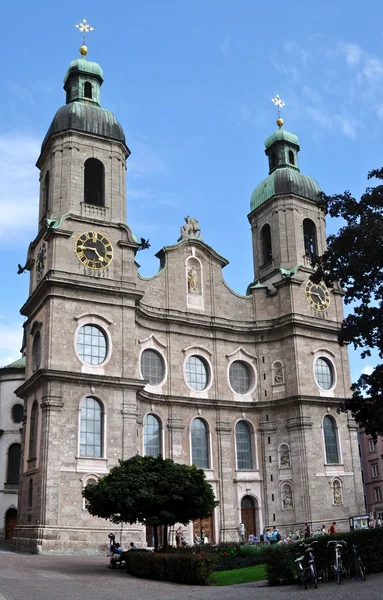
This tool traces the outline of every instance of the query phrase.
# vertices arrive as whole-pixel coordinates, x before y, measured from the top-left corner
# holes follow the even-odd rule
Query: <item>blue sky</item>
[[[251,191],[268,173],[263,141],[275,128],[276,111],[270,100],[278,92],[285,102],[285,127],[300,136],[300,170],[316,178],[326,194],[349,190],[360,196],[367,184],[367,171],[382,166],[381,130],[383,123],[383,30],[379,18],[381,2],[366,0],[363,4],[341,0],[259,2],[255,0],[113,0],[109,2],[95,0],[82,7],[72,0],[62,3],[40,0],[28,3],[7,3],[2,7],[0,123],[0,238],[2,289],[0,301],[0,365],[18,357],[21,337],[19,309],[28,295],[28,275],[16,275],[17,263],[24,263],[29,242],[35,236],[37,224],[38,174],[35,164],[42,140],[57,108],[65,102],[62,81],[69,62],[77,57],[82,38],[73,25],[84,18],[96,29],[88,36],[89,59],[99,62],[105,71],[101,105],[114,111],[123,126],[132,154],[128,162],[128,223],[136,233],[151,240],[151,249],[138,254],[144,276],[157,272],[158,264],[154,255],[162,246],[174,243],[186,213],[199,218],[205,241],[231,261],[224,273],[229,285],[242,294],[253,277],[250,228],[247,219]],[[353,379],[375,362],[371,359],[361,362],[358,353],[350,352]],[[328,232],[336,230],[336,223],[328,223]]]

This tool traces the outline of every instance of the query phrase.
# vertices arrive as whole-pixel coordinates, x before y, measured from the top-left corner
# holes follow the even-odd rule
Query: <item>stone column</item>
[[[216,427],[217,437],[219,479],[218,488],[218,499],[220,503],[216,510],[218,510],[220,515],[220,531],[219,542],[238,541],[237,506],[237,498],[236,487],[234,482],[233,461],[234,452],[233,445],[232,428],[230,422],[221,421],[217,421]]]
[[[137,411],[136,390],[129,390],[124,393],[124,397],[121,411],[122,417],[122,460],[127,460],[136,454],[138,449],[137,439],[138,415]]]
[[[307,451],[312,452],[316,452],[317,448],[312,448],[311,436],[307,435],[311,431],[313,424],[311,417],[301,414],[287,419],[287,430],[289,431],[291,457],[294,504],[295,519],[302,523],[306,522],[310,524],[312,520],[312,513],[310,487],[309,466]]]
[[[182,418],[168,418],[169,445],[169,457],[176,462],[184,462],[183,457],[185,454],[183,450],[183,439],[184,435],[183,432],[185,427]]]

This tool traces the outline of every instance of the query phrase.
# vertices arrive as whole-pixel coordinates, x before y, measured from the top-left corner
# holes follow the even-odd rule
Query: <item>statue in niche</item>
[[[180,232],[180,240],[194,238],[202,239],[202,234],[200,226],[198,220],[189,216],[184,218],[185,224],[181,227]]]
[[[283,367],[279,362],[278,366],[275,367],[274,378],[274,384],[276,385],[285,383],[284,382]]]
[[[281,454],[280,457],[280,466],[283,467],[290,467],[290,454],[288,450],[284,450]]]
[[[198,285],[198,275],[196,270],[194,266],[192,266],[188,271],[188,277],[187,275],[188,281],[188,292],[191,293],[197,293],[199,292]]]
[[[283,508],[286,510],[291,510],[293,507],[293,501],[292,494],[291,490],[286,490],[283,495],[282,501],[283,505]]]
[[[333,496],[334,504],[337,505],[341,505],[342,503],[342,496],[340,487],[338,483],[337,483],[335,484],[334,485],[333,492]]]

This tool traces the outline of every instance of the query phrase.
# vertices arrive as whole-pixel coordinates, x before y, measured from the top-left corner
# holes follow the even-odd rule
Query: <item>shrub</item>
[[[266,564],[266,575],[270,585],[277,585],[290,584],[294,581],[296,576],[295,574],[294,555],[292,551],[292,546],[285,544],[266,545],[263,556]]]
[[[127,552],[122,555],[126,562],[126,569],[129,574],[149,579],[163,580],[194,585],[206,585],[213,570],[214,561],[211,557],[188,553],[183,554],[179,553],[172,553],[168,554],[156,553]]]

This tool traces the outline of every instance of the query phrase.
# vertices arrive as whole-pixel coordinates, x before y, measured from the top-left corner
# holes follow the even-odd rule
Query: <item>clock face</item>
[[[76,256],[84,266],[98,270],[103,269],[109,265],[113,258],[113,248],[111,243],[102,233],[89,231],[82,234],[76,239],[75,248]]]
[[[40,281],[43,275],[45,265],[47,246],[46,242],[43,242],[40,248],[36,258],[36,281]]]
[[[330,294],[328,289],[323,281],[316,284],[309,280],[306,285],[305,291],[306,297],[310,305],[317,311],[323,311],[327,310],[330,304]]]

